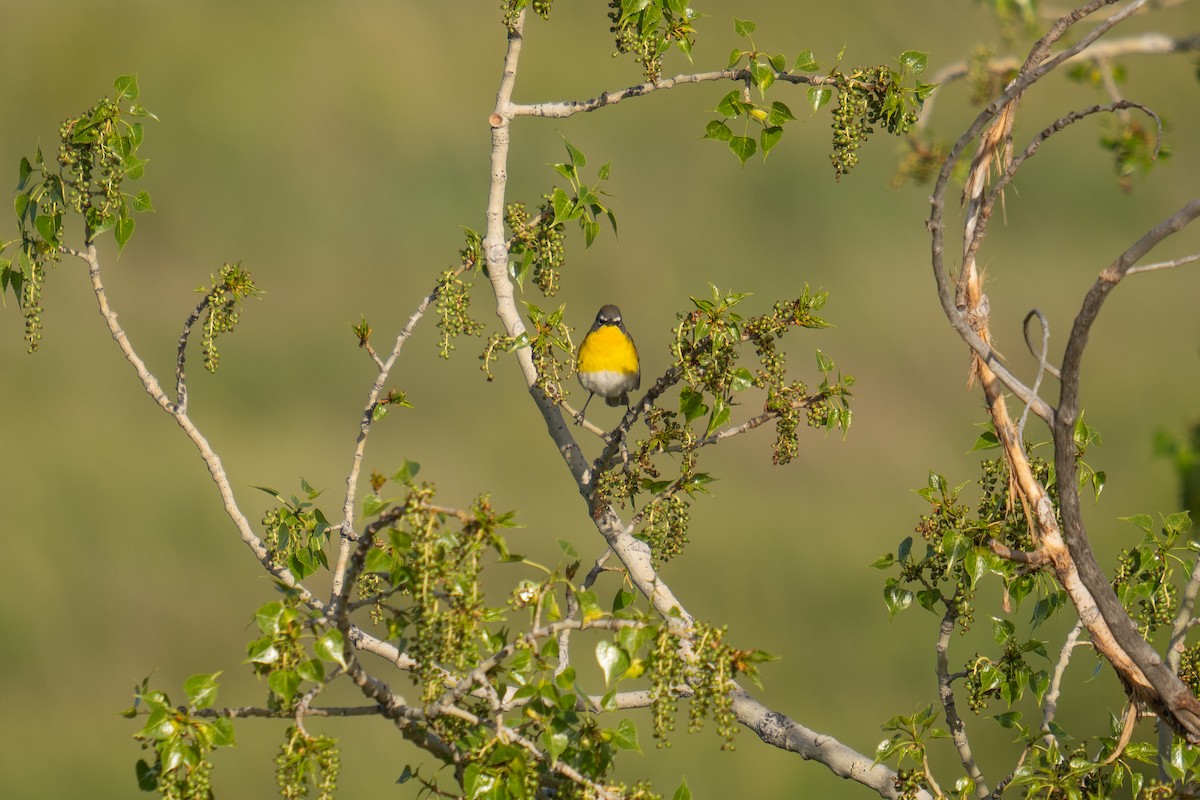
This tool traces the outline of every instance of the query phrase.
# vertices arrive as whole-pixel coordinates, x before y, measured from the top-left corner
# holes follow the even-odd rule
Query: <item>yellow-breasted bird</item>
[[[624,326],[620,310],[617,306],[609,304],[601,307],[592,326],[579,347],[577,363],[578,378],[582,386],[589,391],[589,396],[580,412],[581,419],[593,395],[597,394],[605,398],[608,406],[629,405],[628,393],[640,387],[640,369],[638,353],[632,338]]]

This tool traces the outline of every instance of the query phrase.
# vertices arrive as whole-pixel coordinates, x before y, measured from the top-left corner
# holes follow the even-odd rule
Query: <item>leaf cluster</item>
[[[925,100],[936,86],[921,82],[916,77],[926,70],[927,58],[924,52],[906,51],[899,56],[900,70],[888,66],[860,67],[843,74],[835,70],[829,76],[837,89],[837,105],[832,115],[833,147],[831,158],[837,179],[850,172],[858,162],[857,150],[879,126],[892,135],[903,135],[915,124]],[[829,100],[828,86],[810,89],[810,100],[815,110]]]
[[[769,313],[744,317],[738,308],[748,294],[722,291],[711,284],[709,297],[692,297],[693,311],[678,313],[671,349],[675,362],[661,383],[680,384],[677,411],[659,404],[644,409],[645,436],[630,441],[626,457],[602,463],[592,488],[592,504],[630,504],[642,493],[651,494],[634,518],[637,536],[647,542],[658,565],[682,553],[690,519],[688,496],[706,492],[714,477],[697,469],[700,448],[713,443],[731,428],[733,412],[742,394],[753,387],[766,392],[762,415],[742,423],[748,429],[772,420],[777,424],[773,458],[776,464],[786,463],[798,452],[798,431],[801,426],[848,429],[852,417],[849,406],[853,376],[838,376],[832,359],[817,350],[817,364],[823,380],[818,390],[812,393],[803,381],[788,380],[786,354],[778,348],[778,341],[793,328],[820,329],[828,324],[815,313],[823,306],[827,295],[806,290],[796,299],[777,302]],[[752,347],[758,363],[753,369],[742,364],[742,355]],[[662,462],[669,454],[673,459],[669,478]],[[616,456],[616,448],[610,445],[607,457]]]
[[[249,272],[239,264],[226,263],[220,269],[218,275],[213,277],[209,288],[199,287],[195,291],[205,293],[202,332],[203,363],[208,372],[215,373],[219,365],[220,355],[215,343],[218,337],[233,330],[240,320],[240,310],[247,298],[260,297],[262,293],[255,284]]]
[[[322,494],[301,477],[302,500],[294,495],[288,501],[276,490],[266,487],[255,487],[277,499],[281,506],[267,511],[262,520],[265,542],[270,549],[273,560],[286,566],[301,580],[316,572],[318,568],[328,569],[329,565],[325,553],[325,547],[329,540],[331,527],[323,511],[312,502]]]
[[[28,352],[35,352],[42,334],[41,299],[47,268],[57,264],[65,247],[64,226],[68,212],[83,218],[85,242],[90,246],[99,234],[112,229],[119,251],[125,247],[135,228],[134,212],[153,211],[150,195],[145,190],[132,196],[122,190],[125,180],[135,180],[143,176],[146,161],[137,155],[145,134],[140,119],[154,116],[138,103],[139,90],[135,76],[125,75],[115,80],[116,99],[106,97],[77,117],[69,119],[60,124],[57,163],[47,163],[39,146],[31,159],[21,158],[14,208],[21,234],[15,263],[3,253],[13,242],[0,242],[0,295],[11,289],[25,315]]]
[[[216,699],[218,673],[192,676],[184,683],[187,705],[173,706],[165,692],[148,690],[149,680],[144,680],[136,691],[134,706],[124,713],[129,718],[145,713],[145,723],[134,736],[144,749],[154,750],[154,763],[141,758],[136,765],[137,782],[142,791],[158,791],[165,800],[192,800],[212,797],[211,784],[212,764],[208,757],[217,748],[235,746],[232,721],[226,717],[206,718],[197,713],[212,707]]]
[[[584,153],[564,139],[568,160],[551,166],[568,184],[570,191],[556,186],[543,199],[537,215],[531,218],[524,203],[510,203],[505,210],[505,223],[510,232],[509,253],[513,260],[510,268],[513,279],[523,288],[527,278],[532,277],[532,281],[546,297],[554,296],[559,288],[562,268],[565,263],[565,226],[571,222],[577,222],[584,236],[585,248],[591,246],[601,229],[599,218],[606,216],[615,234],[617,229],[615,214],[601,202],[606,193],[601,186],[611,175],[611,164],[605,163],[597,169],[595,183],[588,185],[581,170],[588,164]]]
[[[609,0],[609,17],[612,22],[610,30],[614,35],[616,51],[613,55],[630,54],[639,62],[647,81],[656,81],[661,77],[662,59],[673,45],[690,59],[695,40],[694,23],[702,16],[692,9],[686,0]]]
[[[748,91],[733,90],[723,97],[715,109],[724,119],[710,121],[705,127],[705,138],[726,142],[742,165],[761,148],[764,159],[782,138],[785,124],[795,118],[788,106],[780,101],[772,101],[769,107],[765,105],[766,92],[786,69],[786,57],[781,54],[771,54],[760,51],[754,46],[752,35],[757,29],[756,24],[748,20],[735,19],[735,32],[749,42],[749,49],[734,48],[729,57],[727,68],[732,69],[744,60],[750,83],[756,87],[764,104],[755,103],[750,98]],[[811,60],[811,51],[804,51],[798,58],[793,69],[803,71]],[[729,119],[744,119],[740,135],[729,126]],[[757,139],[749,135],[751,121],[761,126]]]
[[[316,790],[316,800],[333,800],[340,768],[340,752],[335,739],[324,736],[311,736],[298,725],[293,725],[286,731],[284,741],[275,759],[276,769],[276,780],[281,796],[286,800],[298,800],[309,797],[311,788]]]
[[[784,54],[763,52],[755,46],[752,36],[758,27],[750,20],[735,19],[735,33],[748,41],[749,48],[733,48],[726,68],[731,69],[745,62],[746,86],[744,90],[732,90],[721,99],[716,110],[723,118],[707,122],[704,137],[726,143],[742,165],[760,149],[764,158],[781,140],[786,123],[796,119],[788,106],[779,100],[766,104],[766,93],[780,78],[792,83],[808,83],[807,102],[814,112],[828,104],[836,91],[838,102],[833,117],[833,160],[837,180],[857,164],[857,150],[879,124],[891,135],[904,135],[915,122],[926,99],[935,87],[916,78],[927,68],[927,54],[919,51],[904,51],[898,58],[899,70],[886,66],[858,67],[845,71],[838,68],[845,52],[838,52],[834,64],[823,77],[804,75],[824,71],[826,67],[816,59],[811,49],[801,50],[789,71]],[[755,102],[750,95],[750,87],[756,88],[761,102]],[[742,123],[739,131],[730,126],[730,121],[741,119]],[[761,126],[756,136],[751,136],[751,122]]]
[[[1136,546],[1121,551],[1113,580],[1114,591],[1137,623],[1143,636],[1148,636],[1160,627],[1171,625],[1178,611],[1179,589],[1176,580],[1178,572],[1190,573],[1191,566],[1182,556],[1194,560],[1196,551],[1200,551],[1200,544],[1188,536],[1193,524],[1187,510],[1167,516],[1157,531],[1150,515],[1142,514],[1122,518],[1137,527],[1143,534],[1141,542]]]
[[[245,661],[259,677],[266,677],[269,689],[268,709],[291,714],[300,697],[300,688],[306,682],[321,686],[327,681],[326,662],[345,669],[346,663],[343,652],[344,640],[342,633],[319,618],[307,615],[300,610],[298,598],[294,592],[286,592],[283,600],[267,602],[257,610],[253,619],[261,635],[247,644]]]
[[[454,340],[462,336],[478,336],[483,330],[483,324],[472,317],[470,309],[472,282],[463,280],[462,275],[469,272],[479,272],[484,262],[482,254],[482,237],[477,231],[464,227],[465,239],[464,247],[459,251],[460,265],[442,271],[433,293],[435,310],[439,332],[438,353],[445,360],[455,348]],[[361,346],[369,345],[370,328],[363,319],[362,325],[354,329]]]

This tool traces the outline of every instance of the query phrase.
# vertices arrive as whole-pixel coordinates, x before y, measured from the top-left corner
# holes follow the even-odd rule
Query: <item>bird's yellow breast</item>
[[[607,371],[626,373],[634,373],[639,371],[637,351],[630,338],[615,325],[604,325],[587,336],[579,351],[577,368],[580,373]]]

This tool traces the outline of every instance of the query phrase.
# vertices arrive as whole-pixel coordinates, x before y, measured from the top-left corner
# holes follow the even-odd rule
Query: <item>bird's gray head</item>
[[[600,308],[595,321],[595,326],[608,325],[620,325],[622,322],[622,317],[620,309],[616,305],[610,304],[606,304]]]

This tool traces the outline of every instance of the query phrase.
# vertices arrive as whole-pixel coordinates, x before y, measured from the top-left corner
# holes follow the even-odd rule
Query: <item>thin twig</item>
[[[951,737],[965,771],[975,787],[975,793],[978,798],[986,798],[989,793],[985,778],[979,768],[973,754],[963,721],[957,713],[956,701],[953,686],[953,677],[949,670],[948,652],[950,640],[956,626],[957,610],[953,599],[946,602],[946,611],[942,619],[939,636],[936,646],[936,672],[938,679],[938,692]]]
[[[1023,321],[1023,327],[1026,343],[1030,344],[1028,334],[1028,322],[1034,315],[1038,318],[1042,331],[1042,345],[1040,351],[1035,353],[1038,359],[1038,370],[1031,390],[1034,395],[1038,395],[1044,375],[1049,371],[1054,370],[1053,374],[1057,378],[1057,370],[1047,364],[1047,358],[1049,347],[1049,324],[1044,315],[1037,309],[1032,309]],[[1023,442],[1024,431],[1030,408],[1027,404],[1019,419],[1017,430],[1019,440]],[[1031,345],[1031,353],[1033,349]]]
[[[1200,254],[1195,254],[1168,261],[1159,262],[1131,267],[1125,272],[1126,276],[1141,273],[1175,268],[1199,261],[1200,261]]]

